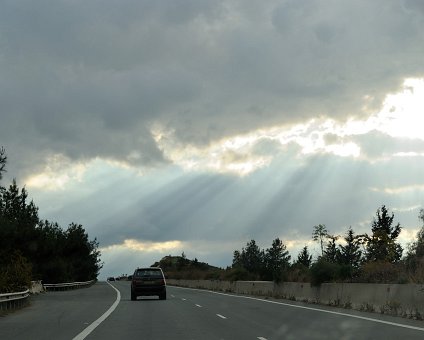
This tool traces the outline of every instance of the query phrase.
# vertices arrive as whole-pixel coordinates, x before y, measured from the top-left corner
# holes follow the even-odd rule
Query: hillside
[[[182,256],[171,256],[171,255],[163,257],[160,261],[154,263],[152,266],[161,267],[165,274],[165,277],[169,279],[218,279],[222,276],[225,271],[223,269],[209,265],[208,263],[203,262],[199,262],[196,257],[194,260],[187,259],[183,253]]]

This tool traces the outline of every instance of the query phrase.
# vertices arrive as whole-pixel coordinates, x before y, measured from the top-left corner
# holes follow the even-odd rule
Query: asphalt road
[[[172,287],[168,286],[168,299],[163,301],[153,297],[139,297],[137,301],[130,301],[129,282],[116,282],[112,283],[120,291],[120,300],[117,299],[118,293],[106,283],[99,283],[90,288],[64,292],[51,292],[35,297],[30,307],[24,309],[0,318],[0,339],[74,339],[150,339],[199,339],[203,340],[214,339],[367,339],[424,339],[424,322],[367,313],[295,303],[279,300],[265,300],[212,292]]]
[[[44,293],[31,297],[30,306],[9,314],[0,318],[0,340],[10,339],[23,340],[52,340],[71,339],[106,311],[116,298],[116,293],[108,284],[104,283],[98,283],[88,288],[66,291]]]

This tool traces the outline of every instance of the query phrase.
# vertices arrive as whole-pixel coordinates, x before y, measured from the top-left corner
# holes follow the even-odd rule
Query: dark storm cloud
[[[1,107],[0,143],[6,147],[16,171],[27,173],[42,165],[47,155],[61,153],[75,160],[101,157],[150,166],[167,162],[151,134],[152,125],[157,124],[174,132],[173,136],[184,143],[205,144],[222,137],[276,124],[288,124],[324,114],[342,120],[351,115],[361,115],[364,95],[375,98],[366,104],[377,109],[385,94],[398,88],[405,77],[423,76],[424,22],[422,7],[418,1],[278,1],[259,3],[252,1],[65,1],[2,1],[0,13],[0,96]]]

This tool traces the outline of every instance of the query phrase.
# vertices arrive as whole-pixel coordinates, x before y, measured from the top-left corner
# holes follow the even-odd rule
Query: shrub
[[[6,262],[4,267],[0,269],[0,293],[7,293],[21,291],[29,288],[31,284],[31,266],[27,259],[23,257],[20,251],[14,251],[7,262]]]
[[[417,283],[421,284],[424,283],[424,257],[419,258],[407,259],[407,268],[409,276],[409,281],[413,283]]]
[[[250,280],[254,279],[254,276],[245,269],[241,267],[237,267],[233,268],[230,268],[225,271],[223,279],[231,281],[231,282],[236,281]]]
[[[310,268],[309,268],[304,265],[300,263],[296,263],[289,269],[287,277],[288,281],[293,282],[310,282]]]
[[[405,272],[400,264],[395,264],[389,262],[378,261],[374,262],[369,262],[364,264],[361,271],[360,275],[360,279],[362,282],[373,283],[394,283],[405,282]]]
[[[339,267],[337,264],[328,262],[323,259],[319,259],[317,262],[313,263],[310,269],[311,279],[311,285],[318,286],[325,282],[329,282],[333,281],[338,278],[339,274]]]

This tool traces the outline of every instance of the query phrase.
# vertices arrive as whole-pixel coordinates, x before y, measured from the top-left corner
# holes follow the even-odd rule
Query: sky
[[[14,178],[30,192],[42,218],[57,222],[65,229],[72,221],[83,225],[91,239],[98,238],[104,264],[99,278],[133,272],[135,267],[149,265],[166,255],[182,255],[220,267],[231,265],[233,253],[253,238],[264,250],[279,236],[294,258],[305,244],[315,257],[320,253],[311,238],[313,226],[323,223],[332,234],[343,235],[350,225],[356,233],[370,233],[370,226],[378,208],[385,204],[403,228],[399,241],[406,247],[421,226],[418,214],[423,205],[424,181],[424,2],[417,0],[276,0],[264,1],[242,0],[119,0],[5,0],[0,3],[0,143],[6,150],[9,164],[1,185],[6,186]]]

